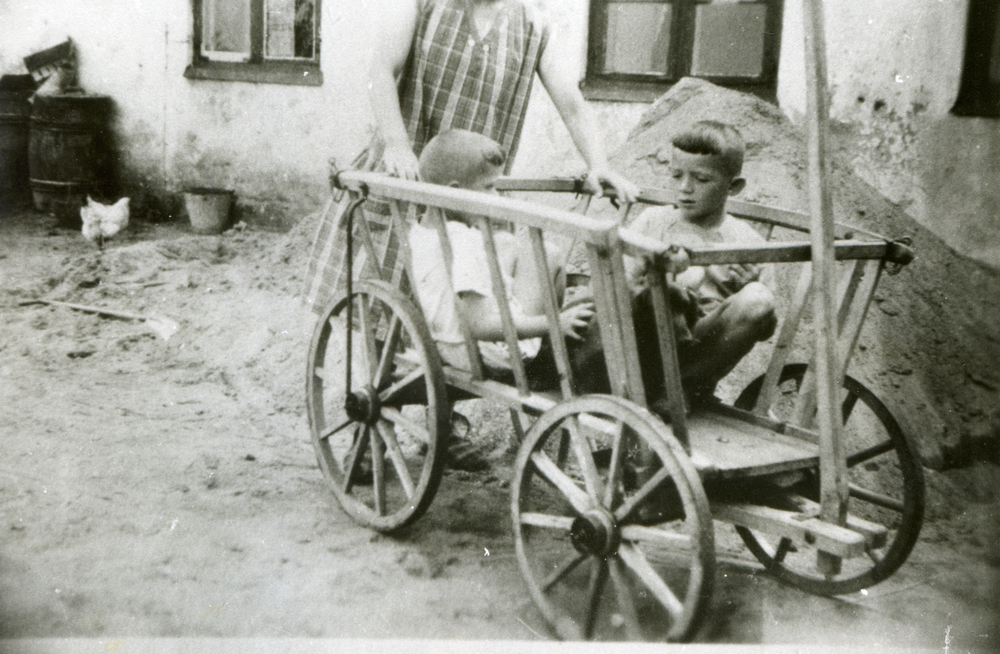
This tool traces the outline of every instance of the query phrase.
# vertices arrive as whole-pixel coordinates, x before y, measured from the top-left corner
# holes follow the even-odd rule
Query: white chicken
[[[112,237],[128,225],[129,215],[129,197],[123,197],[112,205],[106,205],[95,201],[88,195],[86,205],[81,207],[80,214],[82,221],[82,235],[103,250],[104,240]]]

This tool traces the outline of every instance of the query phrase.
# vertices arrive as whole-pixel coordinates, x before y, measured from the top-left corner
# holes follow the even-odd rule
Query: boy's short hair
[[[738,130],[727,124],[718,121],[706,120],[697,122],[673,137],[672,142],[673,146],[687,153],[705,155],[714,155],[721,158],[725,171],[733,178],[737,178],[741,174],[745,150],[745,144]]]
[[[450,129],[436,135],[425,145],[419,158],[419,170],[421,181],[443,185],[456,182],[461,186],[467,186],[482,176],[504,166],[506,161],[506,154],[502,146],[489,137],[471,131],[460,129]]]

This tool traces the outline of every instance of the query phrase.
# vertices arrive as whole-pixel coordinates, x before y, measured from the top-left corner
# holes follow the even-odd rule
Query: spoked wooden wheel
[[[866,521],[878,523],[888,528],[888,538],[868,549],[866,556],[842,560],[840,573],[824,576],[816,567],[816,550],[778,537],[771,537],[743,527],[736,527],[749,549],[769,570],[783,581],[812,593],[827,595],[851,593],[871,586],[887,578],[905,561],[917,540],[922,523],[925,503],[923,471],[912,445],[889,410],[871,391],[851,377],[844,377],[842,397],[842,414],[844,425],[841,436],[847,455],[849,490],[849,513]],[[779,420],[789,419],[807,368],[806,364],[788,364],[782,371],[778,398],[771,410]],[[818,470],[805,471],[804,478],[788,490],[809,501],[818,502],[819,493]],[[759,393],[763,379],[759,377],[745,389],[735,403],[738,408],[751,409]]]
[[[714,536],[709,507],[697,473],[668,428],[653,414],[624,399],[605,395],[589,395],[566,401],[544,413],[530,429],[518,453],[512,490],[512,513],[516,552],[531,595],[556,636],[569,640],[686,640],[692,637],[710,599],[714,570]],[[593,442],[612,448],[593,453]]]
[[[428,507],[441,480],[443,464],[443,440],[447,436],[450,413],[440,361],[423,319],[410,300],[385,282],[367,280],[355,282],[353,298],[343,298],[324,314],[313,334],[307,369],[307,404],[313,443],[319,463],[343,509],[357,522],[381,531],[390,531],[414,522]],[[351,332],[348,340],[348,305],[351,301]]]

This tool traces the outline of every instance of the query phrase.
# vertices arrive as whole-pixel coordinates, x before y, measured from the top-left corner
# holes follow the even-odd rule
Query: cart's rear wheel
[[[816,569],[816,550],[811,547],[793,546],[788,540],[770,536],[742,527],[736,528],[750,550],[769,570],[783,581],[812,593],[826,595],[852,593],[871,586],[887,578],[904,562],[918,539],[924,512],[924,479],[921,465],[910,442],[889,410],[870,390],[851,377],[845,377],[841,396],[844,425],[841,435],[847,458],[850,499],[848,509],[851,515],[883,525],[889,529],[887,540],[869,549],[866,556],[843,560],[840,573],[825,576]],[[780,420],[789,419],[807,368],[806,364],[788,364],[782,371],[779,396],[770,410]],[[813,501],[819,501],[818,469],[805,472],[805,478],[787,490]],[[758,378],[741,393],[735,404],[738,408],[751,409],[761,389],[763,378]]]
[[[318,460],[342,508],[358,523],[382,531],[390,531],[412,523],[427,510],[442,477],[444,440],[448,433],[450,412],[439,357],[420,313],[408,298],[389,285],[379,281],[356,281],[352,298],[342,298],[324,313],[314,332],[310,348],[307,375],[307,402],[312,438]],[[347,321],[349,301],[352,318],[351,348],[348,356]]]
[[[714,535],[709,506],[695,469],[665,423],[650,413],[625,399],[604,395],[588,395],[564,402],[544,413],[532,426],[519,450],[512,487],[512,519],[518,560],[532,596],[555,635],[566,640],[688,640],[693,636],[710,598],[714,572]],[[592,451],[594,441],[611,449]]]

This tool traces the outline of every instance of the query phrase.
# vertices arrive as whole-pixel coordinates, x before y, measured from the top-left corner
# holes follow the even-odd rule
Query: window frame
[[[202,55],[203,3],[211,0],[192,0],[193,14],[192,61],[183,74],[187,78],[192,79],[314,86],[323,85],[323,76],[320,67],[321,41],[321,0],[314,0],[314,55],[311,59],[301,58],[277,58],[269,59],[264,56],[265,40],[264,10],[265,0],[246,0],[250,6],[250,61],[220,61]]]
[[[683,77],[689,76],[694,52],[696,0],[626,0],[636,2],[647,2],[672,5],[670,36],[670,47],[667,57],[667,75],[661,75],[602,72],[607,48],[607,18],[609,6],[617,0],[590,0],[586,75],[580,87],[588,99],[647,102],[651,102],[667,91]],[[696,76],[718,85],[754,94],[771,101],[776,99],[778,67],[780,52],[783,0],[761,0],[767,5],[761,76],[751,81],[744,77]]]
[[[959,92],[952,113],[959,116],[994,118],[1000,117],[1000,82],[991,82],[989,69],[994,51],[1000,48],[1000,19],[1000,7],[992,0],[971,0],[969,7],[965,47]]]

